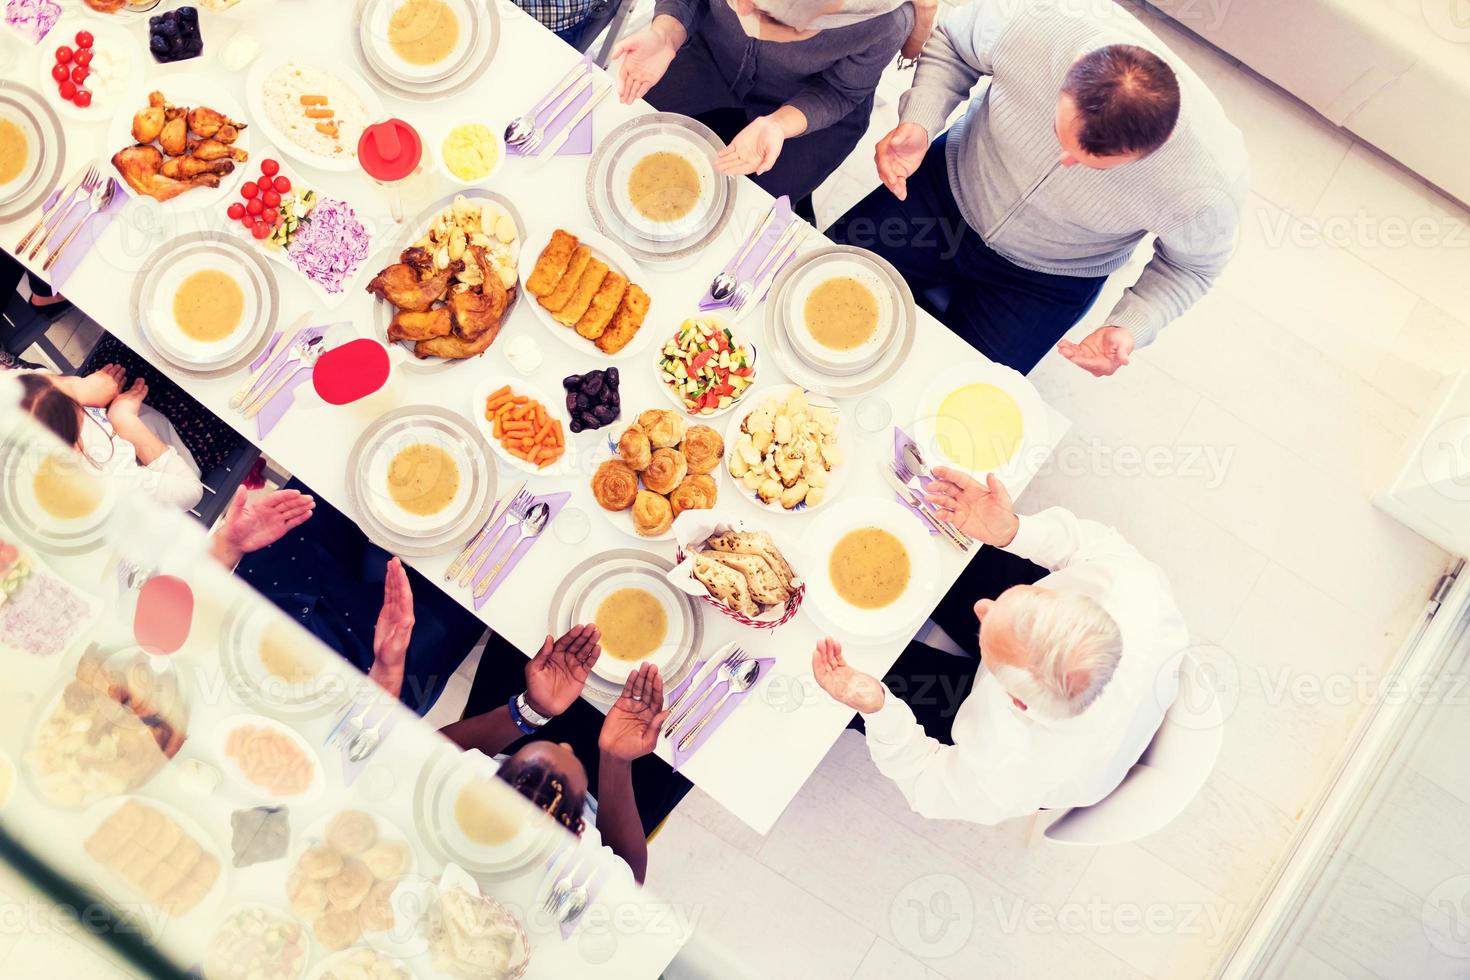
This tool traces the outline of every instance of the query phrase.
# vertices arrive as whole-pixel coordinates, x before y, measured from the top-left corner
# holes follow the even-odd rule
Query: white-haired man
[[[992,475],[985,486],[958,472],[941,469],[928,494],[940,512],[968,534],[991,546],[976,557],[991,588],[974,605],[982,663],[912,643],[883,682],[848,665],[834,639],[822,640],[813,656],[814,676],[830,695],[860,712],[869,750],[879,770],[896,782],[914,810],[926,816],[993,824],[1040,810],[1092,805],[1114,790],[1149,743],[1177,692],[1177,668],[1189,634],[1162,571],[1129,546],[1115,530],[1056,508],[1018,518],[1005,489]]]

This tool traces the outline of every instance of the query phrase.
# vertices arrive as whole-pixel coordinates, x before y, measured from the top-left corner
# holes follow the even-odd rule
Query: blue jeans
[[[950,190],[945,155],[947,132],[933,141],[921,165],[907,181],[907,200],[901,201],[881,185],[834,223],[827,233],[833,240],[871,250],[891,262],[908,283],[920,305],[989,359],[1027,374],[1093,305],[1107,277],[1072,277],[1022,269],[992,250],[964,219]]]

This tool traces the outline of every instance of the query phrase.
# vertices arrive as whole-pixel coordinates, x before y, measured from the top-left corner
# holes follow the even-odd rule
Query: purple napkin
[[[255,416],[259,438],[264,438],[278,423],[294,402],[294,392],[299,385],[311,377],[311,368],[298,366],[291,377],[276,395],[267,402]],[[278,365],[283,364],[293,348],[303,337],[322,336],[329,330],[330,326],[305,327],[296,334],[277,353],[272,366],[262,377],[257,386],[257,391],[263,391],[277,380]],[[259,366],[274,348],[283,331],[276,331],[267,345],[264,352],[248,365],[251,372]]]
[[[681,750],[678,745],[692,726],[698,723],[706,711],[716,703],[729,687],[728,682],[719,679],[719,668],[710,671],[692,692],[688,704],[696,705],[689,717],[669,738],[673,770],[677,770],[693,756],[747,696],[757,689],[774,664],[776,658],[758,658],[760,670],[757,682],[745,691],[734,693],[704,727],[687,750]],[[665,692],[665,704],[671,704],[701,671],[708,658],[698,662],[690,671],[688,676],[671,690]],[[717,655],[723,660],[727,653],[720,651]],[[680,705],[680,714],[686,709],[686,705]]]
[[[530,112],[542,129],[542,147],[548,144],[577,111],[592,95],[595,90],[595,85],[588,85],[583,93],[572,99],[558,115],[551,119],[541,118],[551,106],[551,94],[556,91],[556,85]],[[555,155],[588,155],[592,152],[593,136],[593,114],[589,113],[578,125]],[[520,146],[507,146],[507,152],[511,155],[527,155]],[[584,72],[584,77],[595,81],[595,72]],[[591,66],[591,59],[584,57],[583,63]],[[579,82],[573,82],[574,89]],[[564,91],[559,97],[565,97]]]
[[[487,546],[486,542],[491,542],[482,567],[471,584],[472,589],[482,573],[495,565],[503,551],[513,541],[517,541],[506,563],[500,570],[490,588],[474,599],[474,609],[479,610],[495,591],[499,584],[505,581],[518,563],[536,542],[537,538],[514,537],[508,536],[506,540],[498,540],[500,533],[508,524],[509,508],[492,526],[479,546],[469,557],[468,564],[473,565]],[[549,509],[548,524],[553,521],[572,495],[568,491],[535,496],[530,504],[546,503]]]
[[[914,440],[896,425],[893,429],[893,461],[901,470],[904,466],[903,453],[905,446],[915,444]],[[899,503],[919,517],[931,536],[940,534],[938,529],[930,526],[920,509],[911,504],[895,491],[895,497]],[[921,476],[915,476],[921,495],[930,481]]]
[[[54,221],[48,249],[58,246],[76,226],[82,226],[57,263],[44,274],[50,285],[58,290],[71,275],[101,235],[131,198],[122,184],[118,182],[117,189],[109,205],[94,215],[87,216],[87,199],[77,201]],[[60,194],[59,190],[49,195],[42,208],[50,207]]]
[[[360,723],[365,730],[378,726],[379,743],[376,749],[361,760],[354,762],[347,756],[351,739],[343,739],[336,744],[336,753],[341,759],[344,786],[351,786],[377,753],[383,750],[383,746],[400,716],[397,704],[380,700],[367,710]],[[344,715],[338,725],[345,723],[346,714],[355,717],[361,704],[359,699],[354,698],[339,714]]]
[[[612,859],[607,854],[599,854],[594,860],[594,865],[580,881],[573,879],[573,886],[582,885],[587,889],[586,905],[590,906],[597,896],[607,877],[605,861]],[[550,889],[566,873],[558,866],[569,849],[574,851],[580,849],[582,842],[578,840],[555,851],[545,864],[548,875],[544,882],[542,891],[549,893]],[[561,922],[559,926],[562,940],[569,939],[586,916],[585,909],[583,913],[569,922]],[[555,869],[557,876],[554,880],[549,875]]]
[[[754,277],[776,246],[792,221],[801,220],[793,215],[788,195],[781,195],[772,205],[774,213],[761,238],[738,265],[733,265],[736,256],[740,255],[755,229],[749,231],[723,268],[739,280]],[[699,302],[699,310],[704,312],[728,307],[731,297],[721,300],[714,299],[708,288]],[[767,290],[781,267],[765,270],[768,277]],[[764,299],[764,289],[761,294],[752,296],[752,301],[757,303]]]

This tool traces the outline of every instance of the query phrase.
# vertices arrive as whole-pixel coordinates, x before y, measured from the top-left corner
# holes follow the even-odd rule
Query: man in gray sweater
[[[1101,0],[975,0],[945,17],[924,49],[913,84],[900,103],[900,124],[877,145],[876,165],[883,184],[828,230],[835,240],[871,249],[892,261],[930,311],[989,358],[1027,373],[1053,345],[1068,359],[1097,376],[1110,375],[1208,291],[1234,251],[1247,165],[1241,136],[1203,84],[1127,11]],[[1154,257],[1097,330],[1076,344],[1060,339],[1090,309],[1108,275],[1127,263],[1137,243],[1155,234]],[[961,119],[945,133],[945,121],[981,78],[989,76]]]

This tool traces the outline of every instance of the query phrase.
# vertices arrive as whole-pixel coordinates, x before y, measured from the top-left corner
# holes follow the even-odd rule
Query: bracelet
[[[520,695],[509,698],[507,706],[509,714],[513,722],[522,733],[527,735],[534,734],[538,728],[524,719],[518,706]]]
[[[543,715],[529,705],[525,692],[521,692],[515,700],[517,710],[522,717],[531,724],[538,728],[543,727],[551,721],[552,717]]]

